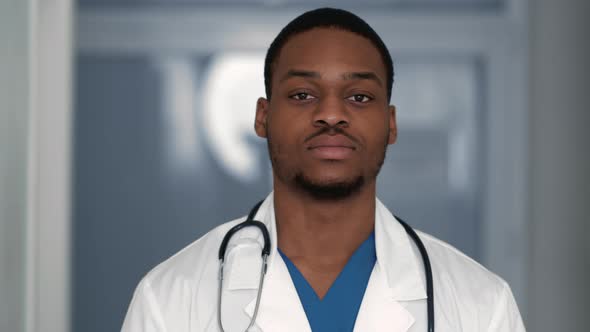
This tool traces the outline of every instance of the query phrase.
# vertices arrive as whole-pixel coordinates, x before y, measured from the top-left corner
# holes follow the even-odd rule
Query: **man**
[[[261,205],[254,219],[262,222],[269,229],[271,250],[263,286],[259,292],[263,237],[258,229],[251,227],[239,231],[230,241],[224,256],[223,283],[219,280],[218,250],[226,233],[245,218],[221,225],[151,271],[138,286],[123,326],[123,331],[244,331],[251,324],[250,331],[362,331],[426,331],[428,322],[425,277],[420,251],[399,222],[376,198],[376,177],[384,160],[387,147],[396,141],[395,107],[389,105],[393,80],[393,66],[389,52],[377,34],[362,20],[349,12],[333,9],[318,9],[299,16],[281,31],[268,50],[265,67],[266,98],[258,99],[254,126],[257,135],[266,139],[273,168],[273,191]],[[424,233],[418,233],[429,255],[433,274],[436,331],[524,331],[521,318],[509,288],[505,282],[452,247]]]

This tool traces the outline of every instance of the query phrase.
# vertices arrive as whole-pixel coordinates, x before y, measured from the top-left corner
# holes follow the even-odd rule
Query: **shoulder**
[[[136,290],[136,295],[149,288],[151,295],[164,311],[176,310],[178,312],[190,307],[196,296],[203,288],[208,289],[207,285],[216,283],[218,264],[218,249],[223,238],[229,229],[246,218],[242,217],[220,225],[210,231],[149,271],[141,280]]]
[[[433,277],[435,285],[435,301],[442,304],[447,317],[454,317],[453,321],[459,321],[473,330],[509,331],[524,331],[519,311],[509,286],[503,279],[456,248],[445,242],[423,232],[418,232],[428,252],[433,270]],[[500,329],[492,328],[495,326]]]
[[[187,331],[185,324],[197,324],[202,316],[209,316],[207,310],[211,310],[210,306],[199,306],[195,309],[197,296],[214,299],[215,289],[211,286],[217,283],[218,253],[219,245],[226,232],[232,227],[246,218],[239,218],[221,225],[215,228],[180,251],[155,267],[144,276],[137,286],[132,300],[127,312],[122,331],[144,331],[143,327],[147,325],[162,327],[158,330]]]
[[[219,246],[224,236],[230,228],[245,220],[245,216],[219,225],[175,254],[158,265],[148,272],[144,278],[153,286],[163,283],[167,280],[173,280],[194,281],[200,279],[200,274],[212,264],[216,267],[218,263],[218,252]]]
[[[431,263],[440,275],[453,278],[459,278],[463,277],[468,278],[475,287],[490,286],[488,287],[496,286],[501,287],[505,282],[499,276],[489,270],[481,264],[451,245],[431,235],[418,231],[418,233],[424,244],[430,257]]]

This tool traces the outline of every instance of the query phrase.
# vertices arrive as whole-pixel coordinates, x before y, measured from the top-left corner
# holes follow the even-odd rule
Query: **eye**
[[[306,92],[299,92],[289,96],[289,98],[297,100],[307,100],[315,98],[313,96]]]
[[[356,94],[347,98],[348,100],[359,103],[365,103],[370,101],[374,99],[364,94]]]

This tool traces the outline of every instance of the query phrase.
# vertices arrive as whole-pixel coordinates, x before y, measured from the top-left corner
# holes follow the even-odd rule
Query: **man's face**
[[[272,96],[270,102],[263,98],[258,100],[255,128],[258,135],[267,138],[275,179],[289,186],[294,185],[309,191],[322,192],[328,196],[345,196],[359,189],[365,183],[374,181],[384,160],[387,145],[395,143],[396,135],[395,108],[387,103],[386,70],[377,48],[367,39],[359,35],[338,29],[316,28],[292,37],[282,48],[274,67],[272,78]]]

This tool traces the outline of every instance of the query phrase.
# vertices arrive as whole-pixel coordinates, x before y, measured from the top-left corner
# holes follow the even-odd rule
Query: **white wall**
[[[1,0],[0,5],[0,331],[23,332],[45,331],[67,332],[69,327],[69,217],[70,136],[71,44],[72,0],[41,1],[37,0]]]
[[[531,256],[529,294],[528,330],[537,332],[552,331],[588,331],[587,319],[590,294],[590,248],[589,244],[590,186],[590,109],[589,105],[590,85],[590,70],[589,22],[590,6],[587,0],[537,0],[530,3],[531,44],[530,97],[531,149],[530,153],[531,177],[531,211],[530,250]]]

